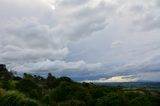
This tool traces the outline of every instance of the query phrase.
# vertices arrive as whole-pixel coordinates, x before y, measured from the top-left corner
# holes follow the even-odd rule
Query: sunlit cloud
[[[85,80],[80,82],[88,82],[99,83],[112,82],[133,82],[138,81],[138,77],[137,79],[136,77],[132,75],[127,75],[129,76],[114,76],[110,78],[101,78],[97,80]]]

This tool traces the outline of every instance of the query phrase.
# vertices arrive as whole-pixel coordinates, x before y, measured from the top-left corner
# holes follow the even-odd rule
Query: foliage
[[[0,106],[39,106],[40,104],[35,100],[25,97],[25,95],[23,95],[23,94],[16,91],[10,91],[0,90]]]
[[[60,106],[86,106],[85,102],[77,100],[72,100],[74,99],[66,101],[65,101],[58,104]]]
[[[0,64],[0,81],[7,81],[12,79],[13,77],[13,73],[8,71],[8,68],[7,70],[6,65],[2,64]]]
[[[49,88],[53,88],[57,85],[56,82],[56,78],[50,73],[48,73],[48,76],[46,80],[47,86]]]
[[[43,78],[43,77],[26,73],[24,73],[23,77],[14,76],[13,72],[8,71],[8,70],[5,65],[0,65],[0,106],[160,106],[160,91],[153,90],[139,89],[124,89],[124,87],[99,86],[92,83],[81,83],[75,82],[71,79],[67,77],[63,77],[57,78],[50,73],[48,74],[47,78]]]
[[[126,98],[124,97],[123,93],[117,92],[112,92],[110,93],[105,96],[98,99],[97,100],[96,106],[128,106],[128,103]]]

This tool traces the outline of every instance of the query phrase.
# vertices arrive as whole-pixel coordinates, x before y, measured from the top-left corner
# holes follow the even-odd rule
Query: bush
[[[4,89],[9,90],[14,90],[16,87],[16,81],[11,80],[9,81],[2,81],[2,85],[0,86]]]
[[[42,92],[40,87],[33,81],[29,79],[23,79],[17,83],[16,86],[17,89],[25,94],[25,95],[30,97],[36,99],[40,98],[42,96]]]
[[[86,106],[85,102],[77,100],[67,100],[69,101],[62,102],[57,105],[59,106]]]
[[[127,97],[126,99],[122,93],[112,92],[114,93],[111,93],[106,96],[102,97],[98,99],[97,100],[96,106],[128,106],[128,104]]]
[[[0,93],[1,91],[0,102],[0,106],[39,106],[39,103],[37,101],[27,98],[22,94],[18,92],[14,91],[3,91],[1,89]],[[1,93],[3,92],[3,94]]]
[[[142,94],[140,95],[132,100],[131,99],[131,103],[130,101],[131,106],[151,106],[150,100],[147,98],[149,97],[143,94]]]
[[[91,97],[89,93],[86,89],[81,86],[77,84],[65,82],[64,82],[60,84],[57,88],[52,90],[50,94],[50,98],[58,102],[63,101],[74,99],[88,102],[91,100]]]

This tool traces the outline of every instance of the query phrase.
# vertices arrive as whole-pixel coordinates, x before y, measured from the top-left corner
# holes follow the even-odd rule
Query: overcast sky
[[[7,64],[7,67],[20,73],[27,72],[43,75],[49,72],[51,72],[57,76],[68,76],[78,81],[111,82],[143,81],[160,81],[160,0],[0,0],[0,63]]]

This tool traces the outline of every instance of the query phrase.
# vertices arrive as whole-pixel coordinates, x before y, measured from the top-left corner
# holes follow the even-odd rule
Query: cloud
[[[101,7],[101,4],[99,4],[95,7],[90,7],[90,4],[85,0],[81,1],[77,1],[69,0],[68,1],[62,0],[61,1],[57,0],[52,1],[50,0],[19,0],[9,1],[11,0],[0,0],[0,37],[1,37],[0,41],[0,45],[3,49],[0,49],[0,62],[8,64],[9,63],[13,65],[18,65],[22,63],[25,64],[30,64],[34,65],[34,62],[42,62],[47,59],[52,61],[56,63],[64,59],[69,53],[68,45],[70,42],[74,42],[79,40],[91,35],[95,32],[104,29],[106,26],[106,14],[104,14],[105,10],[103,9],[106,7]],[[73,5],[77,5],[79,7],[73,7]],[[53,5],[55,9],[53,11]],[[36,65],[42,65],[41,63]],[[86,64],[88,63],[83,63]]]
[[[143,17],[141,17],[141,20],[137,20],[133,21],[133,25],[136,25],[137,28],[139,28],[139,30],[145,31],[149,30],[147,31],[158,29],[160,28],[160,16],[156,16],[153,14],[149,13],[147,14]],[[157,13],[158,14],[160,11]],[[137,26],[140,25],[142,26]]]
[[[83,59],[85,61],[100,61],[104,64],[100,71],[94,72],[93,77],[89,76],[92,80],[96,74],[100,78],[107,76],[115,76],[136,75],[140,74],[145,76],[144,77],[150,78],[151,80],[153,79],[144,73],[155,73],[159,72],[160,67],[159,66],[159,51],[160,53],[159,45],[160,39],[159,34],[160,32],[158,24],[159,16],[160,10],[159,12],[159,7],[156,0],[151,1],[147,0],[147,2],[144,0],[140,0],[128,1],[130,0],[114,1],[106,0],[107,4],[111,5],[115,7],[111,13],[109,13],[109,22],[108,27],[101,31],[96,33],[94,37],[91,37],[84,41],[81,41],[76,44],[71,46],[72,50],[68,59],[73,60]]]
[[[1,38],[1,43],[0,43],[3,48],[0,50],[1,54],[1,60],[4,61],[8,61],[12,62],[13,60],[16,61],[29,61],[38,60],[36,61],[42,60],[47,58],[53,60],[59,59],[63,59],[69,52],[65,45],[65,42],[61,43],[62,41],[52,33],[54,32],[52,28],[46,25],[42,25],[39,23],[34,19],[27,19],[25,18],[21,20],[13,20],[13,22],[6,23],[1,31],[2,34],[0,35],[2,39]]]
[[[131,24],[133,27],[133,29],[141,31],[149,31],[156,30],[160,28],[160,24],[159,19],[160,21],[160,16],[158,15],[160,12],[159,6],[158,3],[160,1],[155,0],[151,1],[148,0],[147,3],[143,3],[146,1],[143,0],[138,1],[137,3],[135,2],[134,4],[130,4],[130,6],[128,6],[132,9],[130,9],[131,15],[128,17],[132,17]]]
[[[160,72],[146,72],[144,73],[140,73],[136,76],[139,78],[139,81],[155,81],[155,82],[159,81]]]
[[[132,75],[128,75],[126,76],[114,76],[110,78],[101,78],[97,80],[85,80],[81,82],[90,82],[99,83],[112,82],[133,82],[138,80],[139,79]]]
[[[123,42],[119,40],[112,42],[110,48],[114,48],[118,47],[123,44]]]
[[[62,0],[56,0],[55,3],[56,4],[64,6],[76,6],[80,5],[85,4],[90,1],[88,0],[66,0],[68,1]]]
[[[128,0],[123,0],[119,1],[115,0],[26,0],[1,0],[0,5],[0,63],[5,63],[11,68],[20,71],[20,67],[24,71],[36,71],[36,72],[44,70],[48,71],[52,70],[56,70],[67,75],[73,73],[73,70],[78,70],[73,74],[77,77],[94,78],[98,79],[107,76],[124,76],[129,74],[132,75],[142,74],[146,72],[159,72],[159,43],[160,39],[159,34],[159,22],[160,18],[159,0],[136,0],[132,1]],[[145,75],[149,78],[149,74]]]
[[[47,60],[45,61],[41,61],[34,63],[25,64],[15,67],[11,68],[14,70],[17,70],[19,72],[29,72],[27,71],[38,72],[36,71],[40,72],[47,71],[53,72],[66,70],[70,71],[68,70],[74,70],[75,73],[78,70],[92,70],[99,69],[102,65],[101,63],[97,63],[89,64],[83,61],[69,62],[62,61],[58,60],[54,61]]]
[[[112,69],[114,73],[125,73],[129,74],[133,73],[132,74],[134,73],[136,75],[140,73],[155,72],[159,72],[160,66],[159,68],[160,60],[159,62],[160,56],[158,55],[151,55],[153,56],[148,56],[148,57],[142,60],[140,60],[136,62],[132,62],[122,65],[116,67]]]

